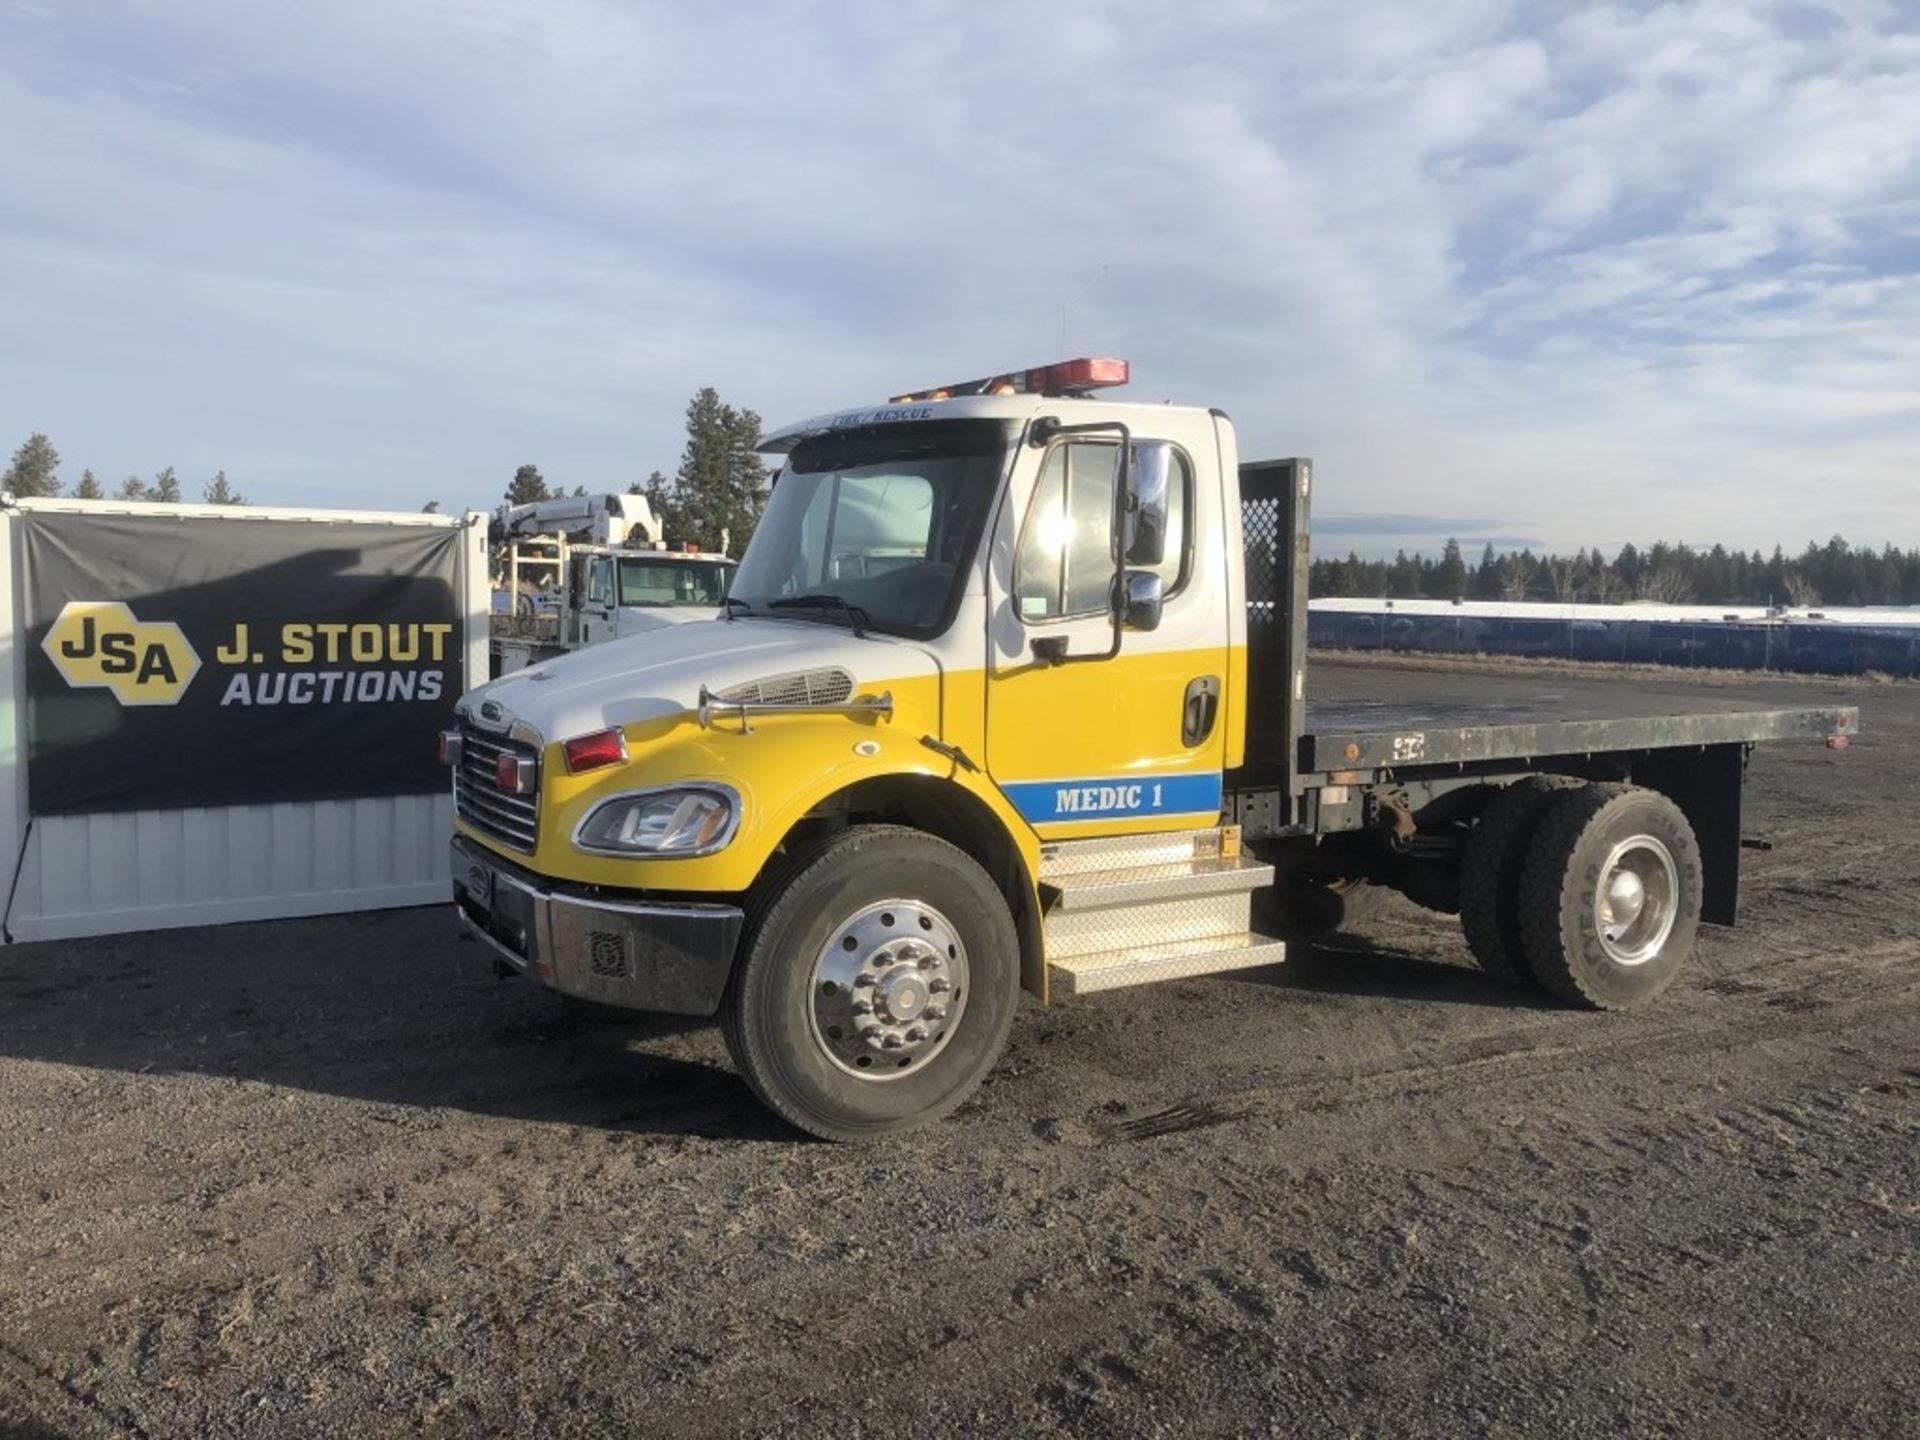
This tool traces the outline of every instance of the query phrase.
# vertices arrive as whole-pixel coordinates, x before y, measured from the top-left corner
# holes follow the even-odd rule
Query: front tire
[[[1694,948],[1701,908],[1702,872],[1698,844],[1686,817],[1669,798],[1653,790],[1612,784],[1585,786],[1558,799],[1541,824],[1521,876],[1520,919],[1526,957],[1539,983],[1560,998],[1595,1009],[1624,1009],[1650,1002],[1670,985]]]
[[[938,1120],[965,1102],[1003,1050],[1018,1000],[1019,945],[1007,902],[980,866],[956,847],[923,832],[892,826],[856,826],[805,846],[763,882],[749,911],[741,958],[722,1006],[722,1031],[733,1061],[758,1098],[797,1129],[830,1140],[860,1140]]]

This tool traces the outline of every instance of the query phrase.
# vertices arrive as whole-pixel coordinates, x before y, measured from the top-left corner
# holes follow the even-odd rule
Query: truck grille
[[[538,830],[538,791],[530,795],[511,794],[498,787],[497,762],[500,755],[507,752],[537,760],[539,754],[532,746],[462,725],[462,759],[454,774],[455,811],[463,820],[515,850],[530,854],[535,850]]]

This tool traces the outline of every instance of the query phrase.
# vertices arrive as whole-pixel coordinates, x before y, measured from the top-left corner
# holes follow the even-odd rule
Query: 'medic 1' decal
[[[1001,787],[1015,808],[1027,820],[1034,823],[1067,822],[1145,816],[1218,812],[1223,785],[1219,772],[1142,779],[1133,776],[1083,778],[1007,783]]]

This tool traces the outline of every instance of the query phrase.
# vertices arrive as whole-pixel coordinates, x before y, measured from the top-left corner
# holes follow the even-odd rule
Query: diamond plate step
[[[1238,826],[1044,843],[1041,849],[1038,878],[1045,883],[1058,884],[1067,876],[1239,854],[1240,838]]]
[[[1212,895],[1250,892],[1273,882],[1274,868],[1251,857],[1236,856],[1228,858],[1201,858],[1060,876],[1048,882],[1059,891],[1053,907],[1064,912],[1147,904]]]
[[[1226,938],[1252,929],[1250,893],[1228,893],[1157,902],[1150,905],[1099,909],[1051,910],[1044,918],[1045,953],[1051,958],[1209,938]]]
[[[1285,958],[1285,943],[1249,932],[1234,936],[1145,946],[1053,960],[1049,965],[1049,986],[1052,998],[1063,999],[1102,991],[1279,963]]]

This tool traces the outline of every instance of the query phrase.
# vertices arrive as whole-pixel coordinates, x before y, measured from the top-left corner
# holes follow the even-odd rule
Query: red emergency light
[[[618,729],[609,729],[565,741],[562,747],[569,773],[577,774],[625,762],[629,757],[623,733]]]
[[[1040,394],[1050,396],[1073,396],[1129,383],[1130,366],[1126,359],[1085,357],[890,397],[894,404],[980,395]]]

